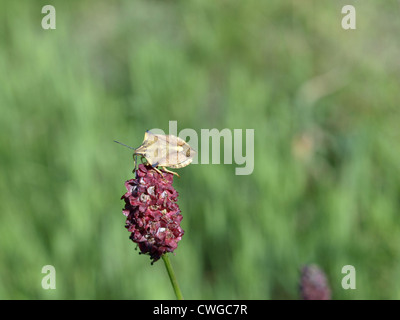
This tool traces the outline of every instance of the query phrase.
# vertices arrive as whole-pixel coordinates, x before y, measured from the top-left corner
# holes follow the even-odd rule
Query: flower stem
[[[163,254],[162,257],[163,260],[166,268],[172,285],[175,293],[178,300],[184,300],[184,299],[180,290],[176,277],[169,259],[167,254]]]

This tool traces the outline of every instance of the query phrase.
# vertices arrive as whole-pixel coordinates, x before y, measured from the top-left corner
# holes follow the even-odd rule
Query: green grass
[[[190,127],[200,134],[201,129],[255,129],[255,169],[251,176],[235,176],[235,165],[191,165],[178,171],[181,177],[173,182],[179,193],[185,234],[171,260],[185,299],[298,299],[299,270],[303,264],[316,263],[326,271],[335,299],[400,299],[400,180],[399,53],[399,1],[305,1],[303,5],[293,1],[96,1],[59,1],[51,1],[57,11],[57,30],[42,30],[41,25],[43,1],[2,1],[0,13],[0,235],[0,299],[175,299],[162,261],[151,266],[149,257],[139,256],[125,228],[120,197],[124,192],[124,181],[132,177],[132,158],[129,150],[112,142],[116,139],[133,146],[141,144],[146,129],[158,128],[168,131],[169,120],[178,120],[178,131]],[[357,10],[357,31],[344,31],[341,27],[341,7],[353,3]],[[342,266],[355,265],[357,273],[357,290],[341,289]],[[42,266],[55,265],[57,276],[56,290],[42,290]]]

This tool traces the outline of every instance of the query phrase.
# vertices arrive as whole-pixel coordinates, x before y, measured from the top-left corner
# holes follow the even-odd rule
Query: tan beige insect
[[[146,131],[143,142],[138,148],[133,148],[117,141],[114,141],[134,150],[133,156],[136,170],[137,162],[137,157],[138,155],[146,159],[147,163],[152,166],[155,170],[161,174],[161,171],[156,167],[159,167],[166,172],[171,173],[179,177],[178,173],[166,169],[166,167],[173,168],[181,168],[189,165],[192,161],[196,151],[190,147],[190,145],[180,138],[173,135],[166,135],[154,134],[149,131]]]

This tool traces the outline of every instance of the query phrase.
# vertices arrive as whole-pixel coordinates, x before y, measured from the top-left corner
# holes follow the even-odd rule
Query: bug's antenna
[[[124,146],[131,149],[136,150],[136,148],[131,147],[122,143],[115,140],[113,141]]]

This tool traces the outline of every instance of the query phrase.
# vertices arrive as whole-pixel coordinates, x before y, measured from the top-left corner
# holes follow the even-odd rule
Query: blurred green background
[[[255,129],[255,170],[250,176],[235,176],[235,165],[195,164],[179,170],[182,179],[175,179],[185,234],[172,260],[185,299],[298,299],[299,270],[304,264],[316,263],[327,272],[334,299],[400,299],[400,149],[399,99],[400,95],[400,6],[398,1],[316,1],[238,1],[174,1],[7,1],[0,2],[0,159],[0,299],[175,299],[162,260],[151,266],[149,258],[138,254],[124,225],[121,196],[125,191],[124,182],[133,176],[131,151],[113,143],[115,139],[136,147],[141,143],[146,129],[159,128],[168,131],[169,120],[178,121],[178,132],[183,129]],[[341,8],[352,3],[357,11],[357,30],[344,31],[341,26]],[[50,3],[56,8],[56,30],[43,30],[41,7]],[[353,265],[356,269],[356,290],[344,290],[341,286],[343,265]],[[56,290],[44,290],[41,285],[43,265],[53,265],[56,269]]]

